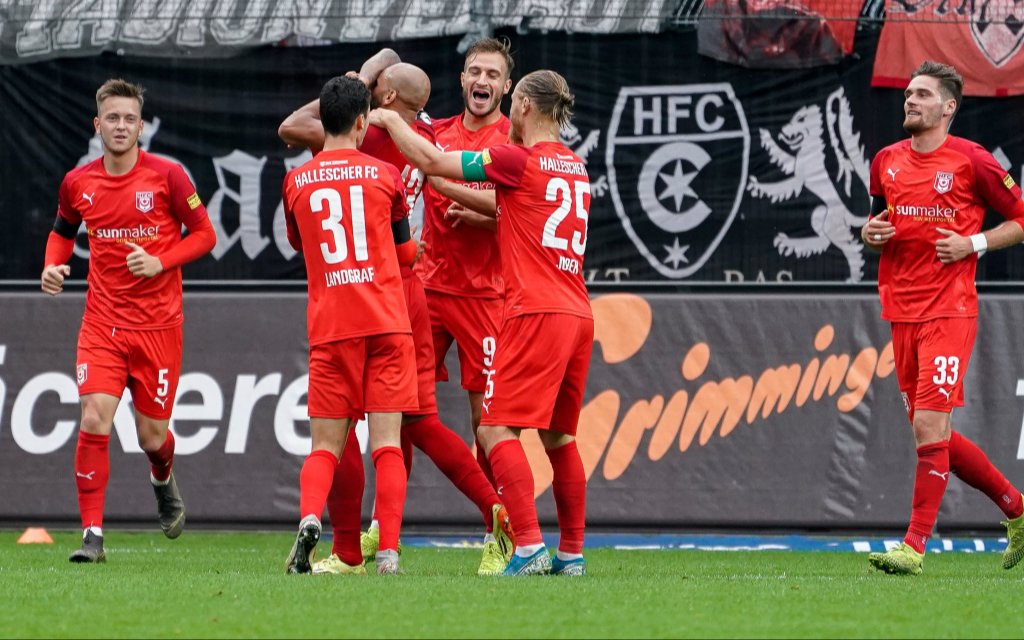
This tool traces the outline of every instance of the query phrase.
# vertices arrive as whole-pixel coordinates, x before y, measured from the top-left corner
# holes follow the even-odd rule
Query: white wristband
[[[973,253],[979,253],[987,250],[987,239],[983,233],[980,233],[969,236],[973,247]]]

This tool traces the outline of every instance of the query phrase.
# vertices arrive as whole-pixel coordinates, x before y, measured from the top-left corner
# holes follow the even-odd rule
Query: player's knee
[[[555,431],[548,430],[546,431],[543,430],[539,432],[540,439],[545,449],[549,450],[558,448],[567,444],[576,439],[573,436]]]
[[[82,431],[93,434],[102,435],[106,435],[110,433],[112,429],[112,415],[108,415],[102,408],[91,403],[83,403],[82,410],[80,427]]]
[[[518,439],[518,433],[508,427],[487,425],[480,427],[477,431],[477,438],[487,454],[499,443],[506,440]]]
[[[139,445],[145,452],[150,453],[154,452],[160,449],[166,439],[166,434],[160,435],[153,433],[140,433],[138,435],[138,441]]]
[[[105,434],[104,421],[100,413],[94,410],[83,409],[81,420],[81,430],[87,433],[98,434]]]
[[[948,415],[937,412],[918,411],[914,417],[913,426],[914,435],[918,446],[922,446],[940,441],[948,438],[948,426],[949,422]]]

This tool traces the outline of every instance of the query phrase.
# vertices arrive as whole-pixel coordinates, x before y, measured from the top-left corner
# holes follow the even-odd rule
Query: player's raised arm
[[[285,143],[292,147],[303,147],[318,150],[323,148],[325,137],[321,120],[319,97],[296,110],[286,118],[279,126],[278,135]]]
[[[372,90],[380,74],[386,69],[391,66],[402,62],[401,58],[394,50],[385,47],[365,61],[358,72],[358,76],[368,88]]]
[[[471,180],[484,178],[471,178],[464,173],[463,166],[472,167],[474,160],[483,174],[482,159],[480,152],[465,152],[461,151],[443,152],[424,138],[407,124],[397,112],[381,109],[374,109],[370,114],[370,123],[387,129],[397,147],[410,162],[428,174],[451,178]]]
[[[323,148],[325,137],[320,116],[320,101],[316,98],[290,114],[279,126],[278,136],[291,147],[303,147],[318,151]],[[389,67],[401,62],[399,55],[391,48],[384,48],[365,61],[358,72],[349,72],[348,75],[354,75],[372,90],[380,74]]]

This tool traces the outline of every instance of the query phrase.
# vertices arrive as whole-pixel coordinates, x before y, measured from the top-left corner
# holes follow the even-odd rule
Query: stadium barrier
[[[910,507],[914,452],[906,414],[894,379],[890,336],[874,295],[720,295],[610,294],[593,297],[597,333],[580,431],[581,452],[589,479],[588,521],[596,526],[669,528],[702,527],[894,528],[904,524]],[[306,376],[305,297],[300,292],[252,294],[186,293],[185,362],[173,415],[178,451],[176,467],[192,523],[289,523],[296,519],[299,469],[310,444],[305,411]],[[70,291],[55,300],[36,292],[0,295],[0,485],[0,520],[9,522],[74,521],[77,511],[72,467],[78,414],[74,353],[84,295]],[[995,294],[982,297],[978,341],[966,377],[966,407],[954,413],[954,426],[979,443],[1017,486],[1024,485],[1024,347],[1014,332],[1020,321],[1019,298]],[[121,403],[111,447],[112,471],[106,510],[110,521],[147,521],[154,515],[147,461],[136,443],[129,404]],[[415,457],[406,510],[406,523],[474,526],[480,516],[423,455]],[[986,498],[952,481],[940,515],[940,528],[989,528],[1001,514]],[[457,381],[438,386],[441,417],[468,440],[468,408]],[[542,520],[554,521],[550,468],[534,435],[526,448],[535,471]]]

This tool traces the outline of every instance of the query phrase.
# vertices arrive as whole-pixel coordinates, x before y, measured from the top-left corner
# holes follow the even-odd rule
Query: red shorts
[[[183,349],[182,326],[149,330],[115,328],[92,322],[83,321],[79,335],[76,360],[76,376],[79,394],[104,393],[120,398],[126,386],[130,391],[135,410],[148,417],[157,420],[170,420],[180,374]]]
[[[920,323],[892,323],[893,347],[897,379],[911,422],[917,409],[951,412],[953,408],[963,406],[963,380],[966,375],[977,330],[976,318],[942,318]]]
[[[411,335],[391,333],[347,339],[311,346],[309,364],[308,415],[312,418],[340,419],[344,418],[359,419],[365,412],[415,412],[418,407],[414,349]]]
[[[444,359],[453,342],[457,343],[462,387],[471,392],[484,392],[487,381],[486,371],[490,369],[495,350],[496,339],[503,315],[504,303],[503,299],[473,298],[461,297],[428,290],[426,294],[430,315],[437,381],[447,381],[449,377]]]
[[[482,425],[549,429],[574,436],[577,429],[593,347],[594,320],[567,314],[551,313],[517,316],[506,320],[499,335],[497,351],[483,403]]]
[[[403,269],[403,284],[409,317],[412,329],[416,363],[419,409],[412,415],[430,415],[438,412],[435,392],[435,361],[430,316],[423,287],[419,277],[410,271],[406,274]]]

